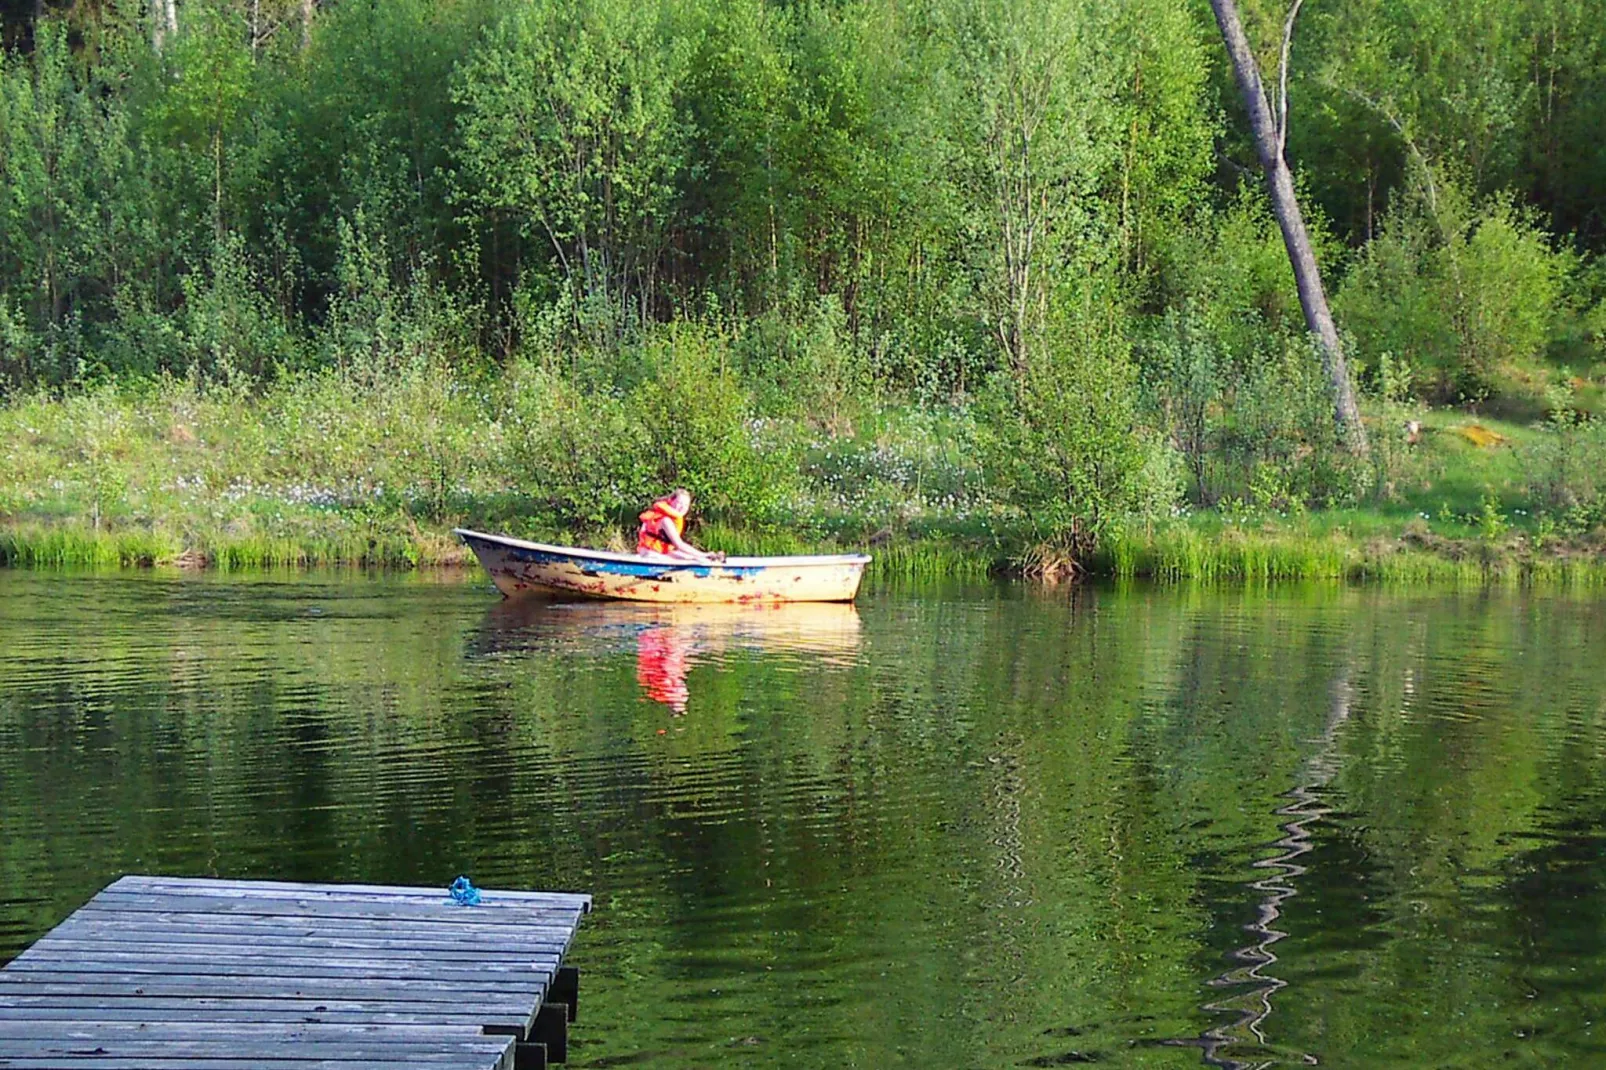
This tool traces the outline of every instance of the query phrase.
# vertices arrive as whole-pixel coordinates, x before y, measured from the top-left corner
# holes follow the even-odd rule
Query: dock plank
[[[142,914],[68,918],[58,930],[64,937],[82,929],[92,933],[95,939],[141,939],[154,934],[194,940],[209,937],[290,937],[299,938],[374,939],[400,941],[415,947],[465,947],[471,949],[491,945],[509,948],[565,948],[574,931],[572,926],[558,929],[533,925],[526,929],[497,926],[482,927],[466,923],[459,927],[378,922],[361,919],[343,919],[326,923],[313,919],[242,918],[184,914]]]
[[[413,1058],[358,1060],[318,1057],[312,1054],[289,1058],[229,1057],[163,1058],[154,1056],[116,1057],[88,1053],[82,1054],[39,1057],[0,1057],[0,1067],[9,1070],[440,1070],[441,1064]],[[497,1061],[477,1064],[492,1070],[514,1070],[511,1053]]]
[[[113,883],[0,971],[0,1067],[21,1070],[234,1070],[238,1068],[359,1070],[385,1068],[512,1070],[518,1042],[527,1039],[592,898],[570,893],[484,891],[480,906],[455,904],[443,889],[129,876]]]
[[[201,878],[170,878],[128,875],[111,884],[107,889],[161,889],[183,894],[219,894],[273,897],[282,892],[289,892],[302,897],[323,894],[340,897],[372,895],[390,898],[435,900],[448,898],[440,889],[418,887],[357,884],[323,884],[254,880],[248,882]],[[508,890],[495,890],[486,893],[492,899],[556,905],[590,912],[593,897],[587,894]]]
[[[324,978],[361,978],[372,977],[447,981],[471,986],[489,976],[502,981],[506,974],[519,979],[531,974],[545,982],[556,967],[559,957],[555,955],[541,959],[521,958],[498,962],[490,959],[483,963],[437,963],[421,958],[346,958],[312,955],[274,955],[233,950],[226,953],[182,953],[155,946],[126,952],[102,952],[49,948],[50,953],[12,960],[11,969],[18,973],[70,969],[86,972],[113,972],[235,976],[285,975]]]
[[[214,956],[225,955],[238,958],[308,960],[336,964],[344,960],[367,960],[382,954],[385,961],[454,964],[483,964],[491,970],[505,964],[550,966],[562,956],[554,949],[524,950],[488,945],[466,949],[422,949],[405,942],[348,941],[286,937],[261,937],[250,943],[238,939],[189,941],[161,937],[138,940],[102,940],[53,937],[47,946],[62,958],[76,952],[91,953],[104,961],[118,956],[157,954]],[[31,961],[20,956],[14,962]]]
[[[539,904],[526,906],[490,899],[475,907],[461,907],[444,898],[441,902],[405,899],[391,901],[324,898],[204,896],[138,892],[102,892],[81,909],[88,914],[157,912],[179,912],[271,917],[318,918],[364,918],[387,921],[425,921],[436,924],[452,924],[450,914],[472,911],[475,924],[522,926],[537,920],[547,920],[560,924],[582,912],[574,907]]]

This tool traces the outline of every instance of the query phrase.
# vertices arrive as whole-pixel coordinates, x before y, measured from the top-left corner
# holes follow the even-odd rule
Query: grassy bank
[[[54,396],[36,393],[0,406],[0,438],[10,446],[0,458],[0,563],[24,566],[160,566],[234,568],[341,565],[419,567],[472,564],[473,557],[450,532],[459,525],[546,541],[627,549],[635,512],[673,481],[700,491],[693,537],[708,547],[735,553],[794,553],[873,548],[879,573],[904,576],[988,574],[1008,556],[999,532],[1009,517],[985,496],[980,472],[966,456],[976,428],[965,415],[902,409],[860,413],[852,425],[827,429],[806,418],[750,416],[730,405],[721,422],[679,428],[669,471],[646,462],[666,448],[641,436],[625,413],[599,414],[571,390],[531,367],[480,378],[424,366],[379,379],[331,372],[238,391],[167,381]],[[718,394],[666,408],[719,409]]]
[[[1388,518],[1376,513],[1350,516],[1366,535],[1322,522],[1234,524],[1213,516],[1187,518],[1160,525],[1112,532],[1077,568],[1049,570],[1054,581],[1080,576],[1175,581],[1231,582],[1326,581],[1404,583],[1537,583],[1606,588],[1606,549],[1583,540],[1541,546],[1521,533],[1496,540],[1440,537],[1421,524],[1388,533]],[[277,567],[352,566],[395,568],[472,566],[474,557],[446,529],[417,524],[389,529],[352,518],[331,517],[331,526],[342,530],[302,538],[217,533],[196,539],[173,531],[131,527],[95,530],[77,518],[49,524],[15,524],[0,531],[0,565],[29,567],[165,567],[231,570]],[[889,578],[981,578],[992,575],[1042,575],[1041,554],[1021,541],[904,536],[873,546],[708,525],[698,540],[711,548],[754,554],[869,550],[873,556],[872,575]],[[547,536],[575,543],[599,543],[593,532]]]
[[[1498,540],[1438,537],[1420,521],[1389,532],[1388,518],[1376,513],[1349,518],[1369,532],[1363,535],[1343,525],[1330,526],[1323,518],[1297,523],[1225,524],[1218,518],[1197,519],[1145,531],[1119,532],[1104,541],[1088,568],[1095,574],[1166,581],[1244,581],[1335,580],[1355,582],[1551,582],[1571,585],[1606,586],[1606,555],[1599,547],[1583,543],[1540,545],[1521,533]]]
[[[555,426],[518,373],[479,381],[421,370],[377,384],[334,375],[308,376],[254,392],[202,390],[177,382],[12,400],[0,414],[0,563],[24,566],[167,566],[230,569],[287,566],[432,567],[473,563],[450,529],[464,525],[550,541],[627,548],[634,505],[654,493],[665,474],[648,471],[635,485],[611,487],[614,509],[584,516],[551,491],[555,450],[531,448],[590,419]],[[786,415],[733,419],[737,437],[714,438],[697,470],[712,486],[745,490],[707,495],[693,537],[712,549],[756,555],[870,549],[879,575],[904,577],[1092,574],[1161,580],[1298,580],[1606,583],[1606,540],[1591,518],[1545,508],[1540,493],[1557,462],[1555,432],[1441,411],[1423,412],[1418,440],[1389,454],[1381,490],[1350,506],[1312,510],[1275,493],[1220,500],[1210,509],[1179,506],[1174,517],[1112,525],[1072,568],[1060,546],[993,494],[974,457],[978,426],[964,409],[860,408],[830,424]],[[578,467],[564,477],[572,498],[584,501],[588,478]],[[1566,464],[1589,466],[1594,455],[1573,451]],[[590,441],[576,438],[562,449],[583,453]]]

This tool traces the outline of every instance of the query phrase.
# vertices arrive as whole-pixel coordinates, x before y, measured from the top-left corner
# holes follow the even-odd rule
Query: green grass
[[[96,530],[86,525],[69,522],[48,526],[32,524],[0,529],[0,565],[16,567],[212,567],[226,572],[269,568],[353,565],[400,568],[465,564],[473,557],[447,533],[420,531],[416,537],[395,533],[367,537],[355,534],[315,535],[302,539],[248,534],[180,537],[169,532],[137,529]]]
[[[933,539],[929,540],[895,542],[868,550],[872,555],[871,574],[883,578],[910,579],[959,578],[980,579],[1001,571],[1007,566],[1007,559],[983,545]]]
[[[49,567],[74,566],[107,567],[135,567],[170,563],[179,558],[183,551],[181,544],[160,534],[136,530],[100,531],[72,526],[25,528],[0,531],[0,564],[15,566]]]
[[[562,543],[629,548],[627,528],[573,530],[545,507],[491,401],[458,413],[468,423],[448,425],[435,414],[465,403],[457,380],[424,376],[399,385],[357,386],[329,376],[276,384],[250,395],[199,391],[182,383],[12,398],[0,412],[0,564],[45,567],[204,566],[227,570],[352,565],[406,568],[473,563],[449,529],[460,525]],[[1542,431],[1458,412],[1427,412],[1422,442],[1396,457],[1384,493],[1362,507],[1281,514],[1237,505],[1232,515],[1207,510],[1162,523],[1116,529],[1081,566],[1094,575],[1172,582],[1524,582],[1600,585],[1606,551],[1573,524],[1566,539],[1538,521],[1525,496]],[[748,556],[870,551],[874,576],[893,578],[979,577],[1001,573],[1062,575],[1063,556],[1041,544],[984,483],[966,444],[975,431],[962,417],[891,408],[864,416],[859,429],[834,436],[802,422],[770,421],[768,432],[778,443],[798,438],[803,490],[780,506],[802,520],[798,528],[757,527],[716,519],[696,525],[692,537],[707,548]],[[1500,438],[1480,446],[1463,433],[1474,422]]]
[[[1405,465],[1394,499],[1379,502],[1373,509],[1381,517],[1401,518],[1425,514],[1431,519],[1447,523],[1477,514],[1486,495],[1492,494],[1508,511],[1529,505],[1526,487],[1528,474],[1524,465],[1524,450],[1534,444],[1543,433],[1531,427],[1453,410],[1430,410],[1422,414],[1423,438]],[[1467,429],[1476,426],[1494,433],[1504,441],[1490,445],[1477,445],[1464,436]]]
[[[1517,533],[1497,541],[1472,537],[1441,539],[1429,550],[1413,544],[1387,516],[1351,512],[1346,526],[1320,514],[1291,521],[1228,522],[1210,514],[1111,531],[1085,565],[1088,575],[1162,582],[1222,582],[1255,584],[1311,581],[1404,584],[1535,584],[1606,588],[1606,555],[1560,544],[1550,553],[1535,551],[1532,541]],[[0,529],[0,565],[35,567],[97,567],[204,566],[226,571],[351,565],[409,568],[468,564],[472,557],[445,529],[426,526],[364,534],[350,532],[294,538],[220,534],[184,539],[169,532],[134,529],[99,530],[71,521]],[[750,555],[847,552],[870,552],[872,576],[887,579],[980,578],[1019,570],[1026,553],[1006,554],[1008,544],[940,537],[898,537],[874,546],[814,542],[787,531],[756,532],[710,523],[699,528],[698,541],[709,548]],[[601,545],[596,535],[551,536],[580,545]]]
[[[1254,583],[1305,581],[1484,584],[1519,583],[1591,587],[1606,586],[1606,556],[1560,547],[1549,553],[1535,551],[1532,541],[1518,534],[1496,541],[1481,538],[1441,539],[1431,550],[1419,548],[1401,529],[1374,514],[1360,537],[1330,523],[1330,518],[1316,517],[1294,522],[1233,525],[1214,517],[1190,518],[1155,527],[1119,529],[1103,541],[1091,564],[1095,574],[1169,582],[1224,581]]]

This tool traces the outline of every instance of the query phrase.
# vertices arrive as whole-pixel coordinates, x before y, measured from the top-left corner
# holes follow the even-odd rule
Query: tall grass
[[[1268,583],[1313,581],[1386,584],[1527,585],[1593,590],[1606,589],[1606,559],[1586,555],[1546,556],[1486,543],[1459,544],[1460,556],[1405,547],[1396,540],[1374,538],[1364,543],[1336,533],[1245,529],[1219,530],[1196,523],[1180,522],[1159,528],[1111,531],[1084,566],[1087,576],[1166,583]],[[225,571],[291,567],[359,566],[409,568],[472,564],[472,555],[446,531],[429,528],[330,532],[299,537],[218,533],[181,537],[169,531],[132,528],[98,530],[72,522],[0,529],[0,565],[32,567],[210,567]],[[710,549],[751,556],[867,552],[872,556],[869,576],[896,580],[973,579],[1019,572],[1030,551],[1007,557],[1005,545],[940,537],[902,538],[872,547],[815,542],[788,530],[753,531],[726,524],[707,524],[699,528],[696,541]],[[596,537],[569,536],[569,540],[582,545],[602,544]]]
[[[911,541],[897,541],[869,550],[872,555],[870,573],[876,577],[908,580],[946,578],[981,579],[1003,570],[1008,561],[995,550],[982,545],[932,539]]]
[[[228,572],[270,568],[351,565],[398,568],[456,565],[470,562],[473,556],[445,532],[392,533],[369,536],[351,533],[293,538],[254,534],[182,538],[169,532],[137,529],[97,530],[71,523],[48,527],[33,525],[0,530],[0,567],[209,567]]]
[[[180,542],[161,534],[136,530],[103,531],[67,526],[47,528],[26,528],[0,531],[0,564],[14,566],[52,567],[73,566],[106,567],[133,567],[172,563],[184,552]]]
[[[1364,542],[1338,531],[1311,531],[1293,527],[1261,529],[1185,521],[1152,528],[1130,528],[1113,530],[1102,542],[1091,564],[1092,572],[1125,580],[1139,578],[1162,582],[1236,582],[1255,583],[1295,581],[1375,582],[1389,584],[1527,584],[1592,588],[1606,584],[1606,559],[1584,556],[1545,556],[1534,553],[1520,542],[1504,544],[1473,540],[1446,544],[1446,552],[1431,552],[1405,546],[1399,538],[1375,537]]]
[[[449,532],[458,525],[563,543],[629,549],[634,538],[627,506],[671,478],[646,464],[664,450],[638,443],[628,451],[580,405],[561,450],[593,458],[571,468],[565,493],[576,500],[614,477],[615,506],[592,518],[562,508],[553,457],[520,447],[552,428],[514,418],[540,411],[551,395],[470,380],[447,368],[420,364],[388,377],[356,378],[333,373],[287,379],[248,393],[167,381],[141,387],[13,397],[0,410],[0,564],[52,567],[208,566],[223,569],[341,565],[409,567],[472,563],[472,556]],[[708,516],[693,536],[709,548],[746,556],[870,551],[874,576],[898,578],[981,577],[1001,572],[1064,578],[1070,560],[1050,543],[1035,547],[1017,511],[992,497],[981,474],[954,445],[977,432],[960,413],[919,419],[890,409],[864,417],[857,431],[825,432],[796,417],[747,421],[740,405],[726,405],[728,421],[705,443]],[[1221,582],[1535,583],[1595,587],[1606,585],[1606,556],[1574,527],[1566,542],[1538,551],[1515,515],[1439,517],[1396,510],[1282,516],[1202,514],[1110,530],[1074,572],[1125,579]],[[801,461],[782,487],[742,496],[772,476],[777,457]],[[734,455],[757,467],[732,466],[723,450],[740,436]]]

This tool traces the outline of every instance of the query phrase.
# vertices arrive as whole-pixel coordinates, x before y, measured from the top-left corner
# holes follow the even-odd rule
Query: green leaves
[[[998,377],[984,400],[988,433],[983,447],[990,477],[1038,535],[1076,554],[1086,554],[1111,523],[1127,516],[1165,513],[1181,492],[1174,466],[1161,461],[1138,426],[1136,369],[1126,339],[1126,313],[1117,300],[1094,283],[1076,299],[1063,304],[1042,340],[1028,348],[1025,363],[1012,375]]]
[[[662,244],[678,174],[683,165],[688,126],[675,107],[690,51],[689,41],[673,32],[668,4],[627,0],[528,0],[513,7],[464,66],[453,97],[462,109],[459,160],[476,188],[475,201],[482,209],[511,211],[527,235],[543,246],[557,275],[582,294],[607,294],[616,305],[651,297],[651,273]]]
[[[1538,365],[1564,313],[1564,289],[1577,264],[1570,252],[1558,251],[1530,213],[1519,208],[1507,197],[1472,198],[1466,184],[1444,173],[1424,171],[1386,217],[1380,235],[1368,245],[1339,296],[1347,325],[1371,353],[1390,352],[1406,360],[1424,387],[1441,399],[1479,398],[1518,387],[1523,379],[1539,378]]]

